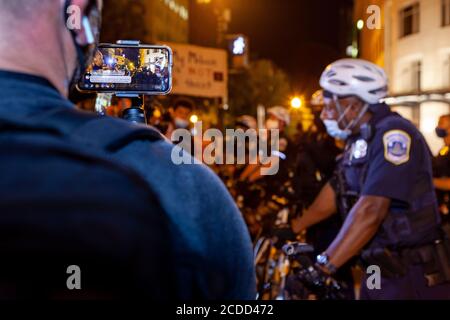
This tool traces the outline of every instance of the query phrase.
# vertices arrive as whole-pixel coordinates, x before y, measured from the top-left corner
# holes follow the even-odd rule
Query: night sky
[[[232,21],[228,33],[243,33],[249,37],[251,54],[252,58],[264,58],[271,59],[290,76],[294,90],[300,94],[309,94],[318,88],[318,80],[322,70],[329,63],[345,54],[345,47],[351,43],[351,10],[352,0],[221,0],[232,9]],[[196,33],[207,33],[212,31],[204,27],[194,29]]]

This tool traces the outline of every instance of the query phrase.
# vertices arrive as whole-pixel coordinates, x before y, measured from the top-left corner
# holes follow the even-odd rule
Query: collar
[[[34,75],[10,71],[0,70],[0,117],[7,117],[12,114],[20,116],[39,112],[53,108],[64,107],[73,107],[73,105],[66,97],[62,96],[56,88],[45,78]]]
[[[372,116],[369,121],[365,124],[361,125],[360,131],[358,133],[354,134],[349,137],[349,141],[352,143],[362,137],[369,142],[375,133],[376,125],[385,118],[390,115],[395,114],[390,110],[389,106],[383,103],[379,103],[381,104],[370,105],[368,112],[372,112]]]
[[[371,105],[368,110],[372,113],[372,117],[369,121],[369,125],[370,125],[374,127],[382,120],[388,116],[393,114],[394,113],[390,110],[389,106],[384,103],[380,103],[380,104]]]
[[[20,83],[24,84],[31,83],[53,89],[58,92],[55,86],[46,79],[42,77],[34,75],[12,71],[0,70],[0,84],[3,88],[3,85],[9,83]]]

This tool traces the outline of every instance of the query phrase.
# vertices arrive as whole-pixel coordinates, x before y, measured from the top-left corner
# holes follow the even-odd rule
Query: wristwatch
[[[317,256],[316,261],[316,262],[321,268],[325,269],[326,272],[330,274],[333,274],[337,272],[337,268],[329,261],[329,257],[325,252]]]

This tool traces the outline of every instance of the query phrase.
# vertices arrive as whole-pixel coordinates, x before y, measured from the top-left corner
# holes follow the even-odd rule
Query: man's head
[[[359,126],[363,120],[362,113],[367,111],[366,109],[367,103],[356,96],[349,96],[340,98],[326,97],[324,100],[324,106],[320,115],[321,119],[326,125],[332,121],[338,125],[341,130],[349,129],[351,133],[355,133],[359,131]]]
[[[374,64],[364,60],[356,59],[343,59],[335,62],[328,66],[324,71],[320,80],[320,84],[324,91],[324,108],[321,114],[321,119],[323,120],[329,134],[344,141],[350,134],[358,132],[362,123],[367,122],[370,117],[369,111],[369,107],[378,104],[381,100],[387,96],[387,89],[388,83],[386,74],[382,69]]]
[[[436,132],[437,136],[444,139],[445,145],[450,146],[450,114],[448,114],[440,117],[438,123],[438,127],[437,125]]]
[[[96,66],[101,67],[103,66],[104,62],[103,53],[102,55],[101,51],[97,50],[94,57],[93,61]]]
[[[267,111],[267,117],[266,124],[265,124],[267,129],[277,129],[281,132],[283,132],[290,123],[290,118],[289,111],[285,108],[281,106],[274,106],[276,107],[269,108]]]
[[[321,111],[324,105],[324,101],[323,90],[320,89],[320,90],[315,91],[313,95],[311,97],[310,103],[313,113],[316,113]]]
[[[96,36],[99,25],[99,14],[102,4],[102,0],[41,0],[37,1],[23,0],[0,0],[0,61],[0,69],[37,75],[46,78],[62,93],[67,95],[70,83],[80,62],[92,59],[93,53],[83,50],[96,43]]]
[[[257,121],[253,116],[247,115],[242,115],[236,119],[236,124],[235,124],[237,129],[241,129],[245,131],[249,129],[257,130]]]
[[[323,95],[324,93],[322,89],[315,91],[311,97],[310,102],[310,106],[312,113],[314,117],[313,119],[313,123],[309,130],[309,131],[314,132],[324,132],[326,129],[321,118],[321,113],[323,110],[325,102],[324,101],[324,97]],[[304,130],[300,123],[300,127],[296,129],[300,133]]]
[[[173,120],[176,128],[186,128],[189,126],[189,122],[191,114],[194,108],[194,106],[192,102],[186,99],[181,99],[177,101],[176,101],[173,108],[172,115]]]
[[[166,60],[166,56],[164,52],[160,51],[153,53],[153,65],[159,70],[163,70],[166,66],[167,61]]]

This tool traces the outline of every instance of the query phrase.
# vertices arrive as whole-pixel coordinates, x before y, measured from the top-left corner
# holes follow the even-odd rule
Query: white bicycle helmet
[[[386,74],[382,68],[368,61],[360,59],[341,59],[329,65],[322,74],[320,81],[320,86],[325,90],[337,96],[349,96],[353,95],[358,97],[370,104],[376,104],[387,95],[388,82]]]
[[[290,123],[290,117],[289,112],[285,107],[279,106],[275,106],[273,107],[268,109],[267,112],[269,115],[273,115],[275,117],[279,120],[284,121],[286,125],[289,125]]]

